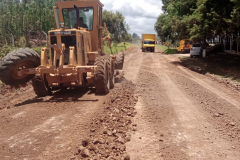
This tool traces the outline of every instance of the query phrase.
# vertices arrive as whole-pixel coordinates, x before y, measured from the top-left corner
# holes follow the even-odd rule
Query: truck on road
[[[154,34],[142,34],[142,52],[148,51],[153,52],[155,51],[155,45],[156,35]]]

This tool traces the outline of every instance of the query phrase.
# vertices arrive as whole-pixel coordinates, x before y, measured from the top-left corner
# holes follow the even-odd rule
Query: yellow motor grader
[[[103,4],[98,0],[82,0],[80,1],[62,1],[56,2],[57,5],[53,7],[53,12],[55,17],[56,27],[51,29],[48,33],[48,48],[41,48],[41,57],[33,50],[28,48],[15,50],[3,57],[0,63],[0,80],[8,85],[17,86],[24,84],[30,80],[32,80],[32,84],[35,92],[39,97],[47,96],[55,88],[63,88],[85,86],[95,86],[96,94],[107,94],[110,89],[114,87],[114,71],[118,70],[122,70],[124,58],[124,54],[122,53],[115,56],[107,56],[104,52],[103,41],[108,41],[110,49],[111,47],[110,37],[105,22],[102,27],[102,10]],[[104,28],[107,36],[103,39],[102,32]]]

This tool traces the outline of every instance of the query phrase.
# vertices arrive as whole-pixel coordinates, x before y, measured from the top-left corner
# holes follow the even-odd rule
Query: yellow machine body
[[[181,39],[179,46],[177,48],[177,52],[186,53],[190,53],[190,48],[191,50],[192,45],[189,39],[183,39],[182,41]]]
[[[41,64],[39,67],[35,68],[22,69],[17,72],[19,76],[26,74],[45,75],[46,80],[49,87],[59,86],[64,87],[78,86],[82,86],[87,84],[94,85],[94,75],[98,68],[94,64],[97,57],[104,53],[103,41],[108,40],[110,45],[110,37],[108,36],[108,32],[106,28],[106,25],[104,26],[108,37],[102,38],[102,10],[103,4],[98,0],[82,0],[80,1],[60,1],[55,3],[58,5],[53,7],[54,17],[55,15],[56,28],[51,29],[48,33],[48,48],[42,48],[41,53]],[[77,10],[74,5],[78,7],[79,13],[86,24],[84,25],[87,27],[76,26],[78,22],[77,23],[76,14]],[[112,60],[114,61],[116,57],[111,56]]]

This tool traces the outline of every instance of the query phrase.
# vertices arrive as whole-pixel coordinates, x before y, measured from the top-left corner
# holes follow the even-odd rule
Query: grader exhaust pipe
[[[76,13],[77,23],[77,28],[80,27],[80,21],[79,17],[80,19],[79,14],[79,9],[75,4],[74,7],[76,9]]]

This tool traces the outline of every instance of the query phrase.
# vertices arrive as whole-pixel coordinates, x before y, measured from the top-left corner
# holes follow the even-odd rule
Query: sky
[[[157,20],[157,18],[162,12],[162,1],[160,0],[100,0],[104,5],[104,10],[113,11],[115,12],[118,11],[124,15],[127,24],[129,25],[130,29],[128,32],[132,34],[136,33],[141,37],[142,33],[151,33],[156,34],[155,30],[154,29],[154,25]]]

